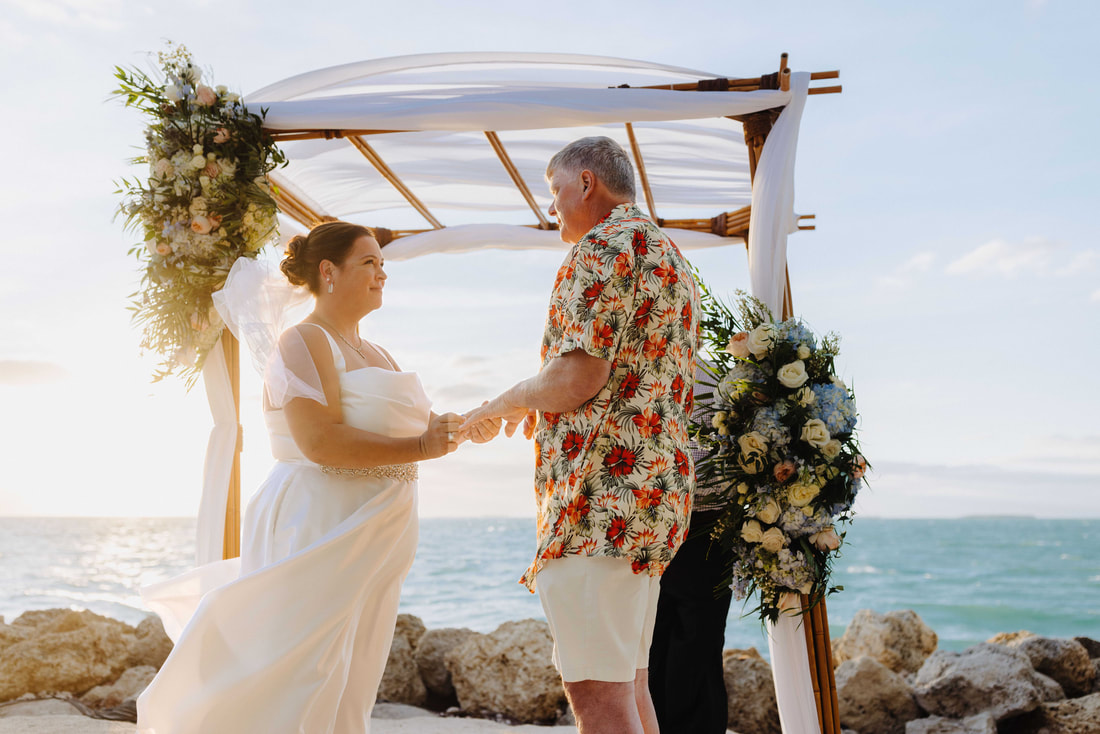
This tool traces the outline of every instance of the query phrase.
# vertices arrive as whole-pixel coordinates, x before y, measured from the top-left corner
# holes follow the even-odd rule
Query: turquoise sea
[[[858,609],[914,609],[939,635],[941,649],[962,649],[1001,632],[1025,629],[1044,636],[1100,636],[1100,519],[1048,520],[1014,517],[983,517],[946,520],[858,518],[849,530],[843,556],[837,561],[834,579],[844,590],[828,598],[831,634],[839,636]],[[146,614],[137,589],[192,567],[195,520],[179,518],[0,518],[0,612],[8,621],[25,610],[59,607],[85,608],[135,624]],[[422,519],[419,553],[403,591],[402,610],[420,616],[429,627],[463,626],[487,632],[506,620],[543,616],[537,598],[516,582],[533,554],[534,520],[520,518]],[[766,654],[766,642],[756,619],[740,617],[742,607],[735,601],[727,627],[727,647],[756,647]]]

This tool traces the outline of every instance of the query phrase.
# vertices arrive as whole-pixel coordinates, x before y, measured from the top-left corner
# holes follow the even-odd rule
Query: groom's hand
[[[502,424],[502,419],[499,417],[482,420],[470,426],[468,430],[464,428],[460,430],[460,435],[467,437],[474,443],[480,444],[489,442],[499,434]],[[482,405],[487,405],[489,401],[485,401]],[[463,416],[464,420],[468,414]]]
[[[482,421],[494,419],[503,419],[505,434],[511,437],[521,422],[530,422],[528,413],[534,413],[526,408],[512,404],[501,395],[466,414],[466,420],[460,428],[461,431],[469,433],[473,426]],[[532,431],[525,427],[524,435],[530,438]]]

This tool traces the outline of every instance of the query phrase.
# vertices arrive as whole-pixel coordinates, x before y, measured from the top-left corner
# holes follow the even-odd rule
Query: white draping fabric
[[[752,192],[752,212],[748,240],[749,267],[752,293],[769,307],[778,319],[781,313],[785,287],[786,243],[788,234],[797,230],[797,219],[794,213],[794,169],[799,128],[810,79],[810,73],[800,72],[791,75],[792,99],[779,117],[768,136],[758,164]]]
[[[228,491],[238,433],[238,423],[232,387],[221,341],[209,352],[203,367],[204,386],[214,423],[208,441],[203,474],[203,488],[197,519],[196,561],[199,566],[223,559],[224,531]]]
[[[768,136],[757,167],[752,196],[752,212],[748,241],[749,267],[752,293],[769,307],[777,318],[781,315],[785,287],[786,241],[789,233],[798,229],[794,211],[794,168],[799,128],[810,79],[809,72],[792,73],[791,85],[792,100],[780,115]],[[819,726],[801,616],[782,615],[775,625],[767,624],[773,675],[782,730],[788,734],[817,731]]]
[[[435,253],[460,253],[492,248],[511,250],[564,250],[568,247],[561,241],[559,232],[551,230],[539,230],[522,226],[498,224],[479,224],[475,225],[460,225],[401,238],[386,245],[384,252],[387,260],[400,261]],[[731,240],[708,233],[688,230],[668,229],[664,230],[680,249],[690,250],[730,245]]]
[[[740,115],[785,105],[790,101],[791,93],[778,90],[689,94],[670,90],[630,89],[540,88],[536,87],[486,91],[477,88],[419,91],[318,98],[277,102],[249,98],[248,105],[268,108],[264,126],[276,130],[309,130],[318,129],[412,131],[495,131],[577,127],[586,125],[647,121],[668,121]]]

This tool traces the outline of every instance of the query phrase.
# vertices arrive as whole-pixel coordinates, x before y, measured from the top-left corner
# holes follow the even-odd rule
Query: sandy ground
[[[445,718],[425,710],[391,704],[379,704],[371,721],[371,734],[578,734],[575,726],[550,727],[531,725],[512,726],[484,720],[461,718]],[[11,715],[0,717],[0,734],[135,734],[137,730],[134,724],[102,721],[60,713],[50,713],[39,715]]]

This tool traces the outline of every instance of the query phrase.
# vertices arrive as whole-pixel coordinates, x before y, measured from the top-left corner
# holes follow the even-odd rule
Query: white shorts
[[[553,662],[565,682],[592,680],[611,682],[634,681],[637,670],[647,668],[660,588],[660,577],[633,573],[629,559],[601,557],[567,557],[548,561],[537,575],[537,589],[554,641]]]

